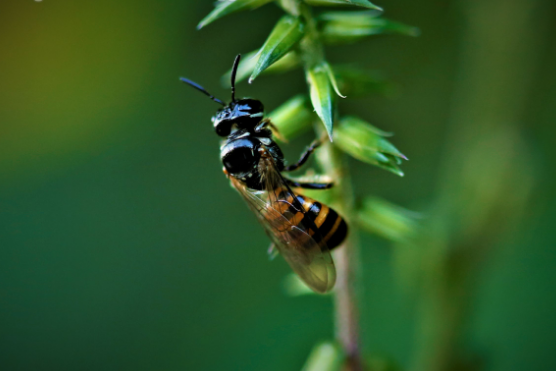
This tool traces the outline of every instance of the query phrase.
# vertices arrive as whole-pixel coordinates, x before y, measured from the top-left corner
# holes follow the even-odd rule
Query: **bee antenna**
[[[208,92],[208,91],[198,84],[186,78],[180,76],[180,80],[185,83],[191,86],[200,91],[206,95],[211,99],[216,102],[224,106],[226,106],[225,102],[215,97]]]
[[[238,68],[239,63],[241,58],[241,54],[238,54],[235,59],[234,62],[232,70],[231,79],[232,100],[233,101],[235,101],[235,86],[236,76]]]

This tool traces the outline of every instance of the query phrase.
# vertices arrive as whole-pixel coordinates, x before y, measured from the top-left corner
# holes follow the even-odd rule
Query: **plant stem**
[[[354,199],[350,176],[345,161],[345,156],[330,143],[326,143],[318,154],[317,159],[323,169],[335,182],[335,190],[333,206],[337,209],[340,214],[346,218],[350,226],[350,234],[346,243],[334,252],[337,274],[337,279],[335,291],[335,304],[336,336],[346,355],[346,370],[358,371],[363,369],[361,353],[359,329],[358,290],[356,285],[359,269],[359,253],[357,233],[354,227],[353,223],[349,223],[354,207]]]
[[[354,197],[349,174],[343,154],[330,143],[326,143],[318,152],[317,159],[322,169],[335,181],[334,196],[332,204],[350,225],[350,234],[347,241],[334,252],[337,274],[337,280],[335,288],[335,304],[336,338],[341,345],[346,356],[345,371],[363,371],[359,332],[359,315],[355,283],[358,275],[358,247],[356,233],[353,223],[349,223],[354,209]],[[284,10],[293,15],[302,17],[306,25],[305,35],[298,48],[306,70],[325,62],[324,48],[319,36],[316,23],[309,7],[299,0],[281,0],[280,4]],[[319,136],[324,133],[324,126],[320,122],[316,130]]]

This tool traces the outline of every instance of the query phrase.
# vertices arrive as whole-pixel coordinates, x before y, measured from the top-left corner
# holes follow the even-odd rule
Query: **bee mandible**
[[[249,98],[235,99],[235,83],[238,66],[241,56],[237,55],[234,62],[231,77],[231,102],[228,104],[210,94],[205,88],[190,80],[182,77],[180,80],[192,86],[223,106],[212,118],[213,125],[217,135],[224,138],[220,150],[220,155],[223,165],[223,170],[234,188],[239,192],[264,228],[272,243],[269,253],[275,250],[284,257],[295,273],[315,292],[322,293],[330,291],[335,285],[336,273],[330,250],[340,245],[346,238],[348,231],[347,223],[331,208],[317,201],[293,191],[292,188],[325,189],[332,187],[333,183],[300,182],[286,177],[283,173],[296,170],[301,167],[320,144],[322,140],[315,140],[294,164],[286,165],[282,151],[272,137],[277,131],[270,120],[264,117],[264,107],[261,101]]]

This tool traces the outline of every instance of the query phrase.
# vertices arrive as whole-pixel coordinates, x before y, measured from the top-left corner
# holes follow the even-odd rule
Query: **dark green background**
[[[332,337],[332,305],[329,298],[311,297],[287,298],[281,291],[281,279],[290,269],[281,261],[267,262],[265,235],[222,174],[218,154],[218,140],[208,120],[218,105],[177,81],[181,75],[195,79],[220,98],[229,96],[218,80],[237,54],[258,49],[282,12],[273,5],[224,19],[198,32],[195,24],[212,9],[211,1],[57,1],[3,0],[0,4],[0,369],[10,370],[299,370],[315,341]],[[487,269],[476,272],[480,285],[467,331],[470,347],[486,357],[488,370],[556,370],[555,221],[554,177],[556,102],[556,7],[547,0],[539,14],[539,50],[532,92],[524,92],[528,112],[520,124],[521,134],[530,146],[541,175],[520,227],[507,236]],[[402,87],[396,100],[379,97],[347,101],[341,109],[363,116],[382,129],[395,132],[394,142],[411,160],[403,165],[405,179],[352,161],[357,193],[377,195],[422,212],[433,198],[460,49],[461,11],[466,3],[441,0],[380,2],[389,17],[421,28],[421,38],[381,37],[355,45],[328,49],[331,62],[356,62],[363,67],[382,70]],[[391,245],[364,234],[362,257],[365,292],[362,323],[366,351],[396,359],[404,367],[412,356],[415,303],[396,282]],[[294,94],[306,90],[300,70],[284,76],[260,77],[253,85],[239,84],[239,94],[261,98],[269,111]],[[291,160],[311,139],[308,135],[284,149]]]

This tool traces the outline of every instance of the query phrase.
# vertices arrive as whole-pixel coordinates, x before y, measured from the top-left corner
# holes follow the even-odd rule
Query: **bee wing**
[[[257,191],[246,187],[233,177],[230,177],[232,184],[244,198],[250,208],[255,214],[274,244],[276,248],[288,263],[296,274],[313,290],[320,293],[324,293],[332,289],[335,283],[336,276],[334,264],[329,251],[324,244],[319,245],[311,234],[319,233],[312,218],[303,207],[274,166],[268,165],[258,167],[263,170],[266,187],[266,191]],[[302,213],[303,217],[297,225],[289,220],[295,220],[296,213]],[[292,209],[297,212],[293,214]]]

